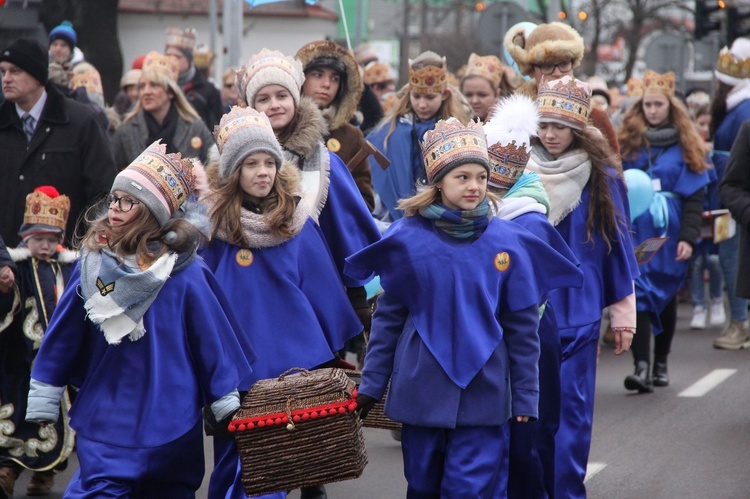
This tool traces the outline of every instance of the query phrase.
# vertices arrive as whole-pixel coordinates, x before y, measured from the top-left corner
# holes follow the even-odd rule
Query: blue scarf
[[[434,221],[435,225],[449,235],[459,239],[467,239],[477,237],[484,232],[491,218],[489,210],[489,203],[486,196],[475,209],[466,211],[462,210],[451,210],[441,203],[434,203],[424,208],[420,209],[420,214],[427,219]]]

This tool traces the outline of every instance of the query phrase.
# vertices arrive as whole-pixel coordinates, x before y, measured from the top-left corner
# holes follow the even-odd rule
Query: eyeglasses
[[[121,212],[126,213],[132,210],[135,205],[140,204],[140,202],[131,198],[127,197],[118,197],[113,194],[109,194],[107,198],[107,205],[111,207],[116,202]]]
[[[569,60],[556,64],[533,64],[532,67],[540,70],[542,74],[546,75],[550,75],[554,72],[556,68],[563,73],[567,72],[571,70],[573,66],[573,60]]]
[[[223,84],[224,88],[229,89],[233,87],[234,85],[234,83],[232,82],[226,82]]]

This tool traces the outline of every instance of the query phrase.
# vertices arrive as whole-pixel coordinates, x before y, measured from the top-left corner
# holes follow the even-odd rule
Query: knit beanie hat
[[[302,64],[295,58],[284,55],[281,51],[265,49],[252,56],[248,62],[239,69],[236,78],[236,83],[238,91],[238,102],[241,107],[253,107],[255,96],[263,87],[274,84],[279,85],[287,89],[294,99],[295,106],[299,106],[300,90],[305,79]]]
[[[196,32],[193,28],[182,29],[174,27],[171,27],[166,29],[166,48],[173,47],[179,49],[184,55],[192,64],[194,55],[193,53],[196,41]]]
[[[744,79],[750,78],[750,40],[746,38],[736,38],[732,44],[731,49],[725,46],[720,52],[715,73],[716,78],[727,85],[734,86]]]
[[[247,156],[259,152],[264,152],[274,157],[278,171],[283,163],[282,150],[271,125],[266,115],[251,108],[241,108],[234,105],[228,113],[223,116],[214,133],[220,155],[219,166],[219,174],[222,179],[228,179]]]
[[[120,88],[123,89],[129,86],[138,84],[142,71],[139,69],[131,69],[126,72],[122,77],[120,81]]]
[[[163,228],[192,193],[195,180],[192,170],[193,166],[191,159],[182,159],[180,153],[170,154],[166,153],[167,146],[158,139],[145,150],[126,168],[117,175],[110,191],[124,191],[145,205],[156,218]]]
[[[517,64],[520,74],[531,75],[531,66],[547,63],[569,60],[573,61],[573,67],[580,65],[584,52],[584,42],[582,37],[574,28],[559,22],[554,22],[547,24],[538,24],[527,37],[524,26],[515,26],[506,33],[504,40],[504,44],[508,53]]]
[[[65,20],[59,25],[52,29],[49,34],[49,42],[50,44],[56,40],[62,40],[70,46],[71,52],[77,44],[77,36],[72,24],[70,21]]]
[[[447,120],[439,120],[433,130],[428,130],[424,135],[421,147],[425,162],[425,166],[428,183],[434,184],[443,178],[450,170],[467,163],[475,163],[484,167],[489,175],[490,171],[485,132],[479,122],[471,122],[465,126],[456,118],[452,117]]]
[[[29,39],[17,39],[0,52],[0,62],[7,61],[17,66],[28,73],[43,85],[46,85],[48,78],[48,56],[47,52],[41,44],[35,40]]]
[[[54,186],[39,186],[31,194],[27,194],[23,222],[19,232],[24,241],[36,235],[52,233],[63,237],[68,216],[70,211],[70,200],[67,196],[61,195]]]

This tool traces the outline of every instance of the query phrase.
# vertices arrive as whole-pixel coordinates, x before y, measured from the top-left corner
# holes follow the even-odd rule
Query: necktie
[[[27,114],[22,117],[24,131],[27,137],[27,141],[30,142],[34,134],[36,124],[35,119],[31,114]]]

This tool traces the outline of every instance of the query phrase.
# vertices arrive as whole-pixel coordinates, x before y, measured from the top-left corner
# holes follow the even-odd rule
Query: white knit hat
[[[264,49],[251,57],[247,64],[243,65],[237,73],[236,84],[238,91],[238,102],[241,107],[253,107],[255,96],[263,87],[274,84],[282,86],[288,90],[294,99],[295,106],[299,105],[300,95],[300,90],[305,79],[302,64],[296,59],[275,50]]]

